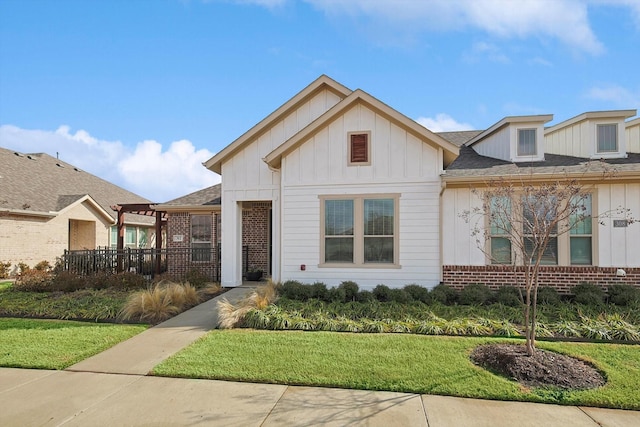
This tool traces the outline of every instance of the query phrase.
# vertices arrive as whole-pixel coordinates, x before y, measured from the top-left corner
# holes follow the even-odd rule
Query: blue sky
[[[0,0],[0,146],[24,152],[46,152],[159,203],[219,182],[219,177],[200,165],[318,77],[325,73],[351,89],[362,89],[432,130],[484,129],[508,115],[554,114],[556,123],[586,111],[640,108],[640,0],[237,0]]]

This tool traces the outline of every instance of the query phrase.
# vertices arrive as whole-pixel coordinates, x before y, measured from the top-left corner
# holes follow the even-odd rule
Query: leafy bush
[[[34,269],[40,271],[48,271],[52,270],[52,267],[48,261],[44,260],[42,261],[41,261],[34,266]]]
[[[3,263],[5,262],[0,262],[0,279],[4,279],[9,277],[10,270],[12,266],[13,265],[9,262]]]
[[[590,283],[581,283],[572,289],[574,297],[575,302],[580,304],[589,305],[595,305],[595,306],[603,304],[605,296],[605,294],[601,287]]]
[[[517,287],[511,286],[502,286],[494,293],[493,297],[493,301],[500,304],[507,306],[514,307],[518,307],[522,305],[520,292]]]
[[[621,306],[627,306],[635,304],[640,303],[640,289],[632,285],[620,284],[616,284],[608,286],[608,294],[609,302]]]
[[[459,302],[464,305],[483,305],[487,303],[492,297],[492,293],[490,289],[486,286],[482,284],[470,284],[461,291],[459,295]]]
[[[312,298],[324,301],[329,301],[329,291],[325,283],[319,282],[314,282],[310,287],[310,298]]]
[[[192,267],[185,276],[185,281],[193,286],[198,289],[203,288],[207,283],[211,281],[207,275],[202,272],[198,269]]]
[[[51,286],[50,290],[54,291],[63,292],[71,292],[92,287],[86,277],[78,275],[72,272],[63,271],[59,273],[54,275],[51,281]],[[100,289],[99,287],[94,289]]]
[[[391,290],[388,286],[381,284],[379,285],[378,285],[373,289],[372,293],[375,299],[381,302],[386,302],[391,301]]]
[[[28,267],[24,270],[21,270],[21,272],[18,276],[13,286],[13,290],[29,292],[47,292],[51,291],[51,282],[52,276],[49,272],[40,270],[30,269]]]
[[[560,296],[555,288],[548,286],[543,286],[538,288],[537,300],[538,304],[540,304],[552,306],[556,306],[560,305],[562,301]]]
[[[311,287],[305,285],[298,281],[293,280],[289,280],[280,285],[278,291],[280,295],[284,298],[301,301],[306,301],[310,298],[311,294]]]
[[[361,292],[360,290],[356,296],[356,301],[361,302],[368,303],[376,300],[372,292],[366,290],[362,290]]]
[[[359,290],[358,284],[352,281],[343,281],[339,286],[339,288],[344,289],[345,295],[345,301],[354,301],[356,300],[356,296]]]
[[[391,289],[389,295],[390,301],[398,303],[403,304],[409,303],[412,299],[410,295],[403,289]]]
[[[411,284],[404,287],[403,289],[413,300],[422,302],[428,304],[431,300],[428,289],[422,286],[415,284]]]
[[[452,288],[444,284],[439,284],[430,291],[430,295],[433,300],[446,305],[452,305],[456,303],[458,298],[458,293]]]
[[[331,302],[344,303],[346,299],[346,292],[344,288],[340,287],[333,287],[335,288],[331,288],[328,292],[328,300]]]

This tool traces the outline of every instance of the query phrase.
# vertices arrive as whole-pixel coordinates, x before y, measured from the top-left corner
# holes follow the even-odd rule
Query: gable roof
[[[293,110],[311,98],[320,91],[327,89],[337,94],[342,97],[348,96],[352,91],[334,80],[325,75],[321,76],[265,118],[207,161],[203,163],[205,167],[216,173],[221,174],[221,168],[223,161],[231,156],[267,130],[274,124],[281,120]]]
[[[400,126],[436,148],[443,148],[445,164],[452,162],[458,154],[459,147],[431,131],[360,89],[358,89],[341,101],[267,155],[263,160],[272,168],[280,168],[282,157],[295,149],[309,138],[338,117],[357,105],[362,104]]]
[[[466,130],[464,131],[454,131],[440,132],[436,132],[436,134],[459,147],[460,147],[473,138],[477,136],[483,132],[483,130]]]
[[[512,116],[505,117],[484,131],[469,140],[466,144],[467,146],[471,146],[481,141],[506,126],[512,123],[545,123],[550,121],[554,118],[552,114],[547,114],[545,115]]]
[[[181,211],[187,209],[208,208],[210,211],[212,207],[219,207],[221,204],[221,184],[218,184],[211,186],[161,204],[155,205],[156,209],[167,211]]]
[[[635,116],[637,112],[636,110],[609,110],[607,111],[602,111],[586,112],[578,115],[559,123],[545,129],[545,134],[550,133],[563,128],[582,121],[590,119],[613,119],[611,118],[626,119]]]
[[[25,154],[0,147],[0,209],[22,214],[51,217],[77,204],[89,201],[100,214],[112,222],[116,222],[117,216],[110,206],[122,203],[149,203],[148,200],[67,163],[43,153]],[[130,223],[153,224],[153,218],[129,215],[124,220]]]

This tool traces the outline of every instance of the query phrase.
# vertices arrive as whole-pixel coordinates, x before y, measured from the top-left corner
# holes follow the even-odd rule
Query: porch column
[[[242,285],[242,209],[240,203],[232,197],[232,191],[230,195],[223,193],[222,199],[221,240],[221,285],[224,287],[234,287]]]

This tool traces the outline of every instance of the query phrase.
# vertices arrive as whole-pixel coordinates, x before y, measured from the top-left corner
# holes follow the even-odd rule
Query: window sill
[[[353,269],[400,269],[401,265],[397,264],[387,263],[368,263],[364,264],[344,263],[322,263],[318,264],[318,268],[330,268]]]

